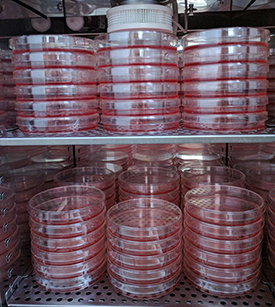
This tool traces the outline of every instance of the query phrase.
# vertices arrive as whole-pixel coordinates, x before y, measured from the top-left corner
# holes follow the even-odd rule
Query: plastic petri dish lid
[[[29,222],[30,226],[33,231],[43,236],[47,236],[53,238],[53,239],[58,238],[71,238],[80,236],[96,230],[104,224],[106,209],[105,209],[95,217],[88,220],[85,220],[81,222],[62,224],[51,224],[43,223],[34,219],[30,215]]]
[[[64,100],[70,98],[76,98],[74,97],[85,99],[89,98],[91,99],[95,99],[97,94],[97,86],[92,84],[86,85],[80,84],[82,85],[61,85],[55,84],[57,85],[24,85],[16,86],[15,90],[18,101],[23,99],[30,100],[30,99],[37,100],[35,99],[42,100],[48,99],[55,100]]]
[[[229,63],[219,63],[209,64],[187,65],[182,70],[183,81],[187,81],[212,80],[237,79],[250,78],[266,78],[269,67],[267,63],[260,62],[250,63],[233,62]]]
[[[179,112],[180,103],[180,99],[140,99],[136,100],[100,100],[100,106],[102,110],[102,115],[113,116],[128,116],[151,115],[159,115],[174,114]]]
[[[9,237],[16,231],[17,227],[17,221],[16,216],[13,220],[8,223],[7,223],[0,227],[0,241],[6,241],[7,238],[9,242]]]
[[[260,270],[253,276],[248,280],[241,282],[230,283],[222,282],[212,281],[200,275],[195,273],[195,272],[185,264],[184,271],[188,280],[192,284],[201,291],[208,294],[217,296],[222,298],[231,297],[235,297],[240,296],[246,294],[250,292],[259,284],[260,280]]]
[[[184,127],[192,130],[223,131],[240,131],[262,130],[265,126],[265,122],[267,119],[267,112],[261,112],[259,113],[253,113],[231,114],[193,114],[183,113],[183,122]]]
[[[242,267],[236,268],[220,268],[201,263],[195,260],[189,255],[185,253],[184,260],[184,266],[187,266],[192,269],[195,273],[201,276],[210,280],[219,282],[223,283],[230,282],[234,283],[235,282],[242,282],[248,280],[256,274],[259,270],[261,266],[261,255],[259,255],[257,259],[256,257],[255,261]]]
[[[185,169],[181,174],[181,183],[188,189],[196,188],[205,185],[227,185],[241,187],[245,187],[245,175],[241,172],[237,170],[224,166],[208,166],[204,167],[192,167],[189,169]]]
[[[94,54],[89,51],[85,52],[84,50],[78,50],[74,51],[74,50],[67,49],[67,50],[38,51],[33,50],[30,52],[27,50],[22,50],[18,53],[15,52],[12,57],[12,62],[16,68],[24,69],[30,67],[36,68],[65,67],[72,67],[72,66],[77,68],[82,67],[90,68],[95,67],[96,62],[96,58]]]
[[[115,174],[110,170],[105,168],[95,167],[77,167],[77,168],[65,170],[55,175],[55,182],[60,186],[68,185],[83,184],[95,187],[99,189],[104,190],[114,185],[115,178]]]
[[[268,103],[268,97],[265,95],[261,96],[254,96],[232,97],[210,98],[185,98],[181,101],[184,108],[184,113],[203,114],[220,114],[245,113],[264,112],[266,107]]]
[[[181,117],[180,113],[175,113],[173,114],[157,115],[135,116],[110,116],[102,115],[101,118],[102,123],[105,130],[112,131],[119,133],[148,133],[152,132],[153,133],[158,132],[178,129]]]
[[[162,65],[169,64],[173,64],[178,62],[178,52],[173,48],[162,46],[161,48],[152,46],[144,46],[141,45],[137,46],[133,46],[126,48],[117,46],[117,49],[114,45],[111,49],[102,49],[97,51],[98,68],[103,67],[109,65],[119,65],[148,64],[153,64],[151,63]]]
[[[15,195],[12,189],[8,187],[0,186],[0,203],[1,217],[5,217],[6,211],[10,209],[14,206],[15,196]],[[3,179],[5,180],[4,182],[8,184],[10,183],[5,181],[7,180]]]
[[[263,217],[257,221],[248,224],[228,226],[218,225],[207,223],[204,222],[192,217],[192,211],[190,214],[186,208],[184,214],[184,219],[189,228],[195,232],[201,235],[212,238],[216,239],[231,240],[236,240],[248,238],[256,234],[263,229],[264,225],[264,219]]]
[[[252,223],[260,219],[264,212],[264,201],[259,195],[249,190],[232,186],[210,185],[208,186],[196,188],[189,191],[185,194],[185,206],[189,213],[194,217],[205,222],[220,225],[240,225]]]
[[[151,30],[133,30],[129,31],[122,31],[105,34],[95,37],[95,44],[97,52],[103,49],[111,50],[115,49],[119,49],[123,47],[130,47],[132,48],[137,46],[142,48],[155,46],[161,48],[165,47],[169,47],[172,49],[176,49],[178,45],[178,39],[175,35],[157,31]]]
[[[268,86],[268,81],[264,79],[249,79],[243,80],[238,79],[238,80],[207,81],[201,81],[183,82],[183,89],[185,97],[219,97],[247,95],[247,96],[262,95],[266,93]]]
[[[195,148],[195,150],[192,148],[184,149],[180,148],[175,157],[176,163],[182,164],[189,163],[193,161],[211,162],[215,162],[216,161],[220,163],[221,158],[220,155],[206,148]]]
[[[208,237],[201,235],[191,230],[185,222],[184,227],[184,235],[188,240],[192,242],[192,244],[201,249],[207,251],[215,253],[224,254],[234,254],[243,253],[251,251],[259,245],[261,244],[263,237],[262,231],[259,232],[252,237],[244,239],[234,240],[228,240],[208,238]]]
[[[19,250],[19,252],[15,258],[3,267],[1,265],[0,270],[0,281],[2,282],[4,280],[8,279],[12,277],[12,273],[15,268],[18,268],[18,261],[20,264],[20,260],[21,250]]]
[[[253,186],[266,192],[268,192],[274,188],[275,188],[275,165],[271,164],[271,165],[255,167],[250,169],[247,174],[247,180],[248,184]]]
[[[31,237],[32,241],[39,249],[50,253],[52,252],[61,253],[65,253],[75,251],[79,251],[80,255],[82,253],[81,250],[84,250],[90,246],[96,244],[101,238],[105,236],[105,223],[98,227],[98,228],[90,232],[80,236],[64,238],[58,238],[52,237],[45,235],[36,233],[32,228],[31,231]]]
[[[16,205],[14,202],[13,204],[10,208],[9,204],[3,206],[1,203],[1,206],[2,208],[0,212],[1,212],[0,219],[0,227],[3,228],[16,217]]]
[[[133,162],[134,164],[153,163],[153,162],[158,163],[163,163],[163,165],[169,165],[173,164],[173,162],[174,154],[169,151],[153,149],[149,150],[137,150],[133,155]]]
[[[113,163],[107,162],[100,162],[94,161],[96,162],[91,161],[87,163],[89,167],[101,168],[105,168],[112,171],[115,175],[115,179],[118,179],[119,174],[123,171],[123,169],[121,165]]]
[[[241,161],[243,162],[239,162],[234,165],[233,168],[238,170],[245,174],[247,176],[248,171],[253,168],[258,167],[271,165],[270,164],[268,161]]]
[[[6,165],[12,169],[14,169],[22,167],[30,163],[30,155],[24,152],[9,152],[5,154],[0,156],[0,158],[2,161],[4,165]]]
[[[178,97],[179,86],[177,82],[136,82],[128,83],[108,83],[99,85],[99,91],[101,99],[161,99],[177,99]],[[265,82],[265,90],[267,86]]]
[[[180,209],[175,205],[169,202],[163,200],[151,198],[140,198],[138,199],[131,199],[117,204],[110,209],[107,214],[107,227],[109,232],[113,233],[117,236],[126,239],[138,241],[153,241],[169,237],[178,231],[182,223],[182,214]]]
[[[62,49],[67,50],[65,49],[70,49],[74,50],[83,49],[92,53],[94,50],[94,41],[89,39],[80,37],[64,35],[22,35],[24,36],[14,37],[9,40],[9,47],[14,50],[19,50],[31,51],[44,50],[48,51],[48,49]]]
[[[42,85],[49,84],[53,85],[54,84],[95,84],[97,80],[97,74],[95,69],[88,69],[80,68],[82,69],[74,68],[65,68],[59,67],[61,68],[46,68],[42,69],[38,68],[34,68],[28,69],[29,68],[20,69],[16,69],[13,74],[16,85],[30,85],[34,84],[37,85],[41,84]]]
[[[109,279],[111,284],[116,291],[127,297],[138,299],[146,299],[157,298],[169,293],[172,292],[175,287],[179,281],[181,276],[181,270],[178,270],[171,278],[163,282],[155,284],[143,285],[137,285],[129,283],[122,282],[115,278],[112,273],[108,271]]]
[[[35,271],[34,269],[36,282],[41,286],[48,290],[62,292],[71,292],[84,289],[89,286],[95,283],[104,273],[106,269],[106,264],[104,261],[99,267],[88,273],[88,274],[72,278],[55,279],[51,278],[47,278],[43,275],[45,274],[40,274],[36,269]]]
[[[87,155],[86,160],[88,162],[100,162],[115,163],[122,166],[123,165],[126,163],[128,163],[128,156],[129,156],[126,152],[122,151],[106,150],[100,150],[98,151]]]
[[[184,51],[189,48],[193,48],[212,44],[216,44],[220,45],[232,43],[241,43],[252,44],[257,46],[262,45],[267,45],[270,36],[270,32],[263,28],[241,27],[231,27],[227,28],[220,28],[201,31],[196,32],[185,36],[181,39],[181,43],[184,47]]]
[[[165,253],[151,256],[129,255],[119,251],[115,250],[112,246],[107,244],[107,248],[108,260],[114,264],[118,265],[123,268],[143,270],[151,269],[150,270],[161,268],[166,266],[170,264],[176,260],[181,254],[182,250],[182,246],[181,241],[175,248]]]
[[[179,175],[175,172],[171,170],[165,168],[155,167],[141,167],[133,169],[124,172],[120,174],[119,179],[119,186],[126,191],[135,194],[157,194],[166,193],[171,191],[178,187],[179,183]]]
[[[17,117],[17,123],[21,131],[25,133],[41,133],[45,134],[50,133],[70,133],[80,131],[87,131],[96,129],[98,126],[99,114],[87,114],[79,116],[59,117]]]
[[[105,195],[101,190],[85,185],[73,185],[69,186],[58,187],[44,191],[34,196],[29,203],[29,213],[34,220],[40,221],[51,225],[55,224],[59,224],[63,225],[80,222],[94,218],[101,214],[104,209],[105,199]]]
[[[21,251],[21,244],[19,238],[18,239],[15,245],[10,248],[5,250],[4,252],[0,254],[0,266],[1,268],[13,263],[17,260],[19,255],[20,255]]]
[[[188,255],[193,257],[196,261],[201,263],[207,265],[219,268],[239,268],[248,265],[256,260],[261,254],[262,249],[261,248],[261,243],[249,252],[234,254],[222,254],[204,250],[195,246],[191,243],[185,235],[184,238],[184,255],[189,254]]]
[[[1,232],[3,228],[1,225],[0,230],[1,228],[0,235],[0,254],[4,253],[9,250],[13,247],[18,243],[19,239],[18,227],[17,227],[15,219],[12,221],[13,225],[8,229],[7,227],[7,231],[8,233],[6,238],[2,238],[1,236]]]
[[[102,250],[106,251],[105,250],[105,236],[103,236],[94,244],[86,247],[79,250],[63,252],[63,251],[59,252],[53,251],[55,252],[42,250],[38,247],[32,241],[31,249],[32,253],[37,260],[41,263],[48,265],[59,266],[67,265],[80,264],[80,263],[96,257],[98,261],[104,260],[105,254],[104,252],[102,256]],[[102,257],[102,259],[97,258]]]
[[[64,117],[82,115],[93,114],[97,113],[98,101],[95,99],[87,99],[85,100],[63,100],[54,101],[56,100],[34,101],[33,100],[27,101],[18,101],[16,104],[16,109],[19,117]]]
[[[109,273],[110,273],[119,280],[131,284],[137,284],[141,285],[146,284],[144,285],[159,283],[171,278],[181,267],[182,261],[182,257],[180,253],[175,261],[168,265],[164,267],[160,268],[149,269],[142,270],[126,268],[120,266],[109,261],[107,263],[107,269]]]
[[[156,63],[156,65],[149,64],[145,65],[140,65],[110,66],[102,67],[97,69],[99,83],[118,82],[133,82],[152,81],[156,81],[160,82],[165,81],[167,82],[172,81],[176,81],[178,77],[179,72],[176,63],[168,66],[160,65]]]
[[[185,49],[183,55],[183,59],[185,64],[192,64],[220,63],[231,62],[267,62],[268,55],[269,51],[267,45],[255,45],[252,43],[239,42],[238,44],[234,43],[223,44],[213,45],[214,44],[206,45],[196,46],[192,48]]]

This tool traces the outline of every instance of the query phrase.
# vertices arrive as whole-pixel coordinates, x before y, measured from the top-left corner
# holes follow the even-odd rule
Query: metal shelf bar
[[[262,131],[255,131],[247,133],[210,133],[198,131],[199,132],[183,129],[179,129],[175,131],[147,134],[117,134],[104,131],[100,129],[93,131],[68,134],[60,134],[48,135],[38,134],[26,135],[19,131],[6,132],[0,135],[0,146],[52,145],[89,145],[93,144],[97,145],[110,144],[154,144],[177,143],[240,143],[263,142],[275,142],[275,128],[267,128]]]

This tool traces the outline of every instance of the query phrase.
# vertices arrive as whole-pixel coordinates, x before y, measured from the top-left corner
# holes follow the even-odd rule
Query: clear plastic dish
[[[248,79],[246,80],[234,80],[212,81],[207,81],[187,82],[183,83],[183,89],[185,97],[215,97],[213,98],[220,97],[247,95],[250,96],[261,95],[265,95],[268,87],[268,81],[264,79]]]
[[[29,203],[29,212],[33,219],[50,225],[56,224],[63,225],[80,222],[87,220],[91,221],[91,219],[96,218],[104,212],[105,202],[105,195],[101,190],[85,185],[73,185],[71,186],[67,186],[59,187],[44,191],[34,196]]]
[[[1,196],[0,203],[1,217],[5,217],[7,210],[11,209],[14,205],[15,197],[15,193],[14,195],[13,189],[6,187],[1,186],[0,189],[0,194]],[[10,183],[7,181],[5,176],[4,182],[8,184]]]
[[[113,66],[107,66],[98,68],[98,77],[99,83],[122,82],[133,82],[156,81],[160,82],[165,81],[167,82],[172,81],[176,81],[178,77],[179,72],[176,63],[168,66],[160,65],[157,63],[154,65],[150,64],[144,65],[135,65]]]
[[[91,257],[95,258],[101,262],[101,260],[104,259],[105,255],[102,251],[105,250],[105,234],[95,244],[73,251],[65,251],[67,252],[59,251],[61,252],[53,251],[55,252],[42,250],[38,247],[32,241],[31,249],[33,256],[41,263],[48,265],[58,266],[78,264],[88,261]],[[98,257],[103,257],[101,259]]]
[[[133,284],[144,285],[142,284],[149,285],[159,283],[171,278],[175,274],[176,274],[181,267],[182,261],[182,257],[180,253],[176,260],[170,264],[164,267],[157,269],[148,269],[142,270],[134,269],[130,269],[119,266],[109,261],[107,263],[107,268],[108,272],[118,280],[126,283]]]
[[[146,133],[162,131],[170,130],[174,130],[178,128],[181,117],[180,113],[175,113],[173,114],[158,115],[138,116],[110,116],[102,115],[101,118],[102,123],[105,130],[112,131],[119,133],[136,132],[136,133],[141,132],[146,132]]]
[[[234,254],[243,253],[251,251],[261,244],[263,237],[262,231],[249,238],[236,240],[226,240],[209,238],[198,234],[190,229],[186,223],[184,226],[184,235],[191,243],[197,247],[202,249],[213,253],[228,254]]]
[[[97,85],[21,85],[16,87],[16,95],[19,101],[23,100],[23,99],[27,100],[34,99],[34,100],[39,99],[44,101],[47,98],[53,100],[64,100],[68,98],[74,98],[76,97],[84,99],[95,99],[97,92]]]
[[[179,175],[175,172],[171,170],[165,168],[155,167],[141,167],[133,169],[124,172],[119,175],[119,186],[124,190],[130,193],[137,194],[157,194],[166,193],[175,190],[179,185],[180,180]]]
[[[5,183],[10,184],[15,192],[19,192],[28,190],[36,187],[40,185],[44,182],[44,177],[42,172],[38,170],[28,171],[23,171],[20,169],[14,169],[16,170],[12,170],[6,174],[5,173],[4,179],[5,177]],[[29,161],[29,156],[28,159]]]
[[[20,259],[21,252],[19,249],[19,254],[18,252],[17,257],[3,267],[0,267],[0,281],[2,282],[4,280],[8,279],[12,277],[12,273],[14,269],[14,268],[18,268],[18,263]]]
[[[83,49],[92,52],[94,49],[94,41],[86,38],[74,36],[64,35],[53,35],[25,35],[11,38],[9,41],[9,47],[14,50],[22,50],[35,51],[47,49],[70,49],[74,49],[78,50],[79,49]],[[18,51],[19,54],[23,51]],[[15,51],[13,51],[13,53],[18,53]]]
[[[245,162],[247,161],[241,161],[243,162],[239,162],[233,166],[233,168],[238,170],[245,174],[247,176],[248,171],[253,168],[257,167],[266,166],[267,166],[271,163],[259,161],[251,161]]]
[[[188,254],[200,263],[212,266],[219,268],[237,268],[242,267],[249,264],[259,257],[260,257],[262,251],[261,244],[257,245],[254,249],[248,252],[243,253],[231,254],[224,254],[216,253],[209,251],[207,251],[197,247],[191,243],[185,235],[184,238],[184,255]]]
[[[11,248],[7,249],[2,253],[0,255],[0,266],[1,268],[13,263],[17,260],[19,255],[20,255],[21,251],[21,244],[18,237],[17,243],[13,246]]]
[[[247,174],[247,183],[257,188],[265,191],[269,191],[275,188],[275,165],[271,164],[272,165],[265,166],[255,167],[249,170]]]
[[[54,101],[56,100],[34,101],[32,100],[28,101],[17,101],[16,106],[17,112],[19,117],[65,117],[82,115],[93,114],[97,114],[98,101],[95,99],[87,99],[85,100],[60,100]]]
[[[268,103],[268,97],[265,95],[261,96],[256,96],[252,97],[248,96],[238,97],[233,97],[211,98],[186,98],[182,100],[182,104],[184,108],[184,113],[201,114],[221,114],[244,113],[265,112],[265,109]]]
[[[39,249],[44,250],[50,253],[52,252],[61,253],[65,253],[79,250],[81,254],[81,250],[86,248],[97,243],[105,234],[105,223],[104,223],[96,229],[90,232],[80,236],[64,238],[64,237],[59,238],[51,237],[41,234],[36,233],[32,228],[31,233],[31,237],[32,241]]]
[[[63,84],[95,84],[97,80],[97,73],[95,69],[88,69],[80,68],[82,69],[74,68],[64,68],[60,67],[58,68],[45,68],[43,69],[35,68],[27,69],[29,68],[20,69],[16,69],[13,74],[16,85],[42,85],[49,84],[53,85],[54,84],[58,85]]]
[[[165,238],[161,239],[155,239],[154,237],[152,241],[148,241],[148,237],[141,237],[139,242],[136,238],[136,240],[131,240],[122,238],[115,235],[107,228],[107,241],[110,246],[114,249],[124,254],[132,255],[137,256],[150,256],[162,254],[172,250],[182,242],[182,228],[180,227],[176,233],[170,235]],[[145,238],[145,240],[141,240]]]
[[[94,161],[96,162],[91,161],[87,163],[89,167],[101,168],[105,168],[112,171],[115,175],[115,179],[118,179],[119,174],[123,171],[123,169],[121,165],[115,163],[107,162],[100,162]]]
[[[122,282],[118,280],[108,271],[110,282],[115,290],[125,296],[136,299],[146,299],[157,298],[169,293],[172,292],[175,287],[179,281],[181,276],[181,270],[178,270],[175,275],[170,278],[170,279],[163,282],[157,284],[143,285],[138,285]]]
[[[263,217],[257,221],[248,224],[229,226],[217,225],[204,222],[192,217],[192,212],[189,214],[188,210],[185,209],[184,216],[184,220],[187,226],[193,231],[199,234],[210,238],[228,240],[234,240],[245,239],[253,236],[263,229],[264,223],[264,219]]]
[[[10,230],[6,239],[0,240],[0,254],[4,253],[9,250],[18,243],[19,239],[18,227],[16,225],[15,221],[13,221],[14,225],[13,229],[11,226],[11,232]],[[0,235],[1,237],[1,233]]]
[[[224,298],[228,297],[231,298],[239,296],[246,294],[250,292],[257,286],[260,281],[260,270],[250,279],[245,281],[233,283],[228,283],[222,282],[212,281],[201,276],[192,271],[188,266],[184,266],[184,271],[190,283],[191,283],[202,292]]]
[[[178,166],[181,165],[185,165],[195,161],[195,162],[200,161],[204,163],[210,163],[206,165],[220,165],[221,163],[221,159],[220,155],[212,151],[207,148],[195,148],[195,150],[192,148],[184,149],[180,148],[177,152],[175,156],[174,164]]]
[[[7,223],[0,227],[0,240],[1,242],[6,240],[7,239],[16,231],[17,227],[17,221],[16,217],[9,223]]]
[[[139,199],[131,199],[117,204],[110,209],[107,214],[107,227],[109,232],[111,232],[117,236],[125,239],[127,238],[131,240],[142,241],[152,241],[167,238],[180,230],[182,222],[182,214],[180,209],[175,205],[169,202],[163,200],[151,198],[141,198]]]
[[[97,268],[85,275],[80,276],[72,278],[57,279],[45,278],[44,274],[40,274],[37,270],[34,270],[35,274],[35,279],[37,283],[46,289],[50,291],[67,292],[75,292],[75,291],[84,289],[89,286],[96,282],[104,273],[106,268],[106,264],[107,263],[103,262],[100,267]]]
[[[265,122],[267,119],[267,112],[261,112],[259,113],[253,113],[231,114],[191,114],[183,113],[183,119],[184,127],[194,130],[223,131],[246,131],[263,129],[265,126]]]
[[[162,46],[163,47],[145,46],[139,45],[141,46],[132,46],[127,48],[118,46],[116,47],[113,46],[111,49],[100,49],[97,51],[98,67],[99,68],[103,66],[112,65],[151,64],[153,63],[161,65],[166,64],[173,64],[178,62],[178,52],[173,48]]]
[[[93,114],[91,115],[87,115],[64,117],[42,117],[38,118],[34,117],[17,117],[17,123],[21,131],[25,133],[68,133],[80,131],[85,131],[97,129],[99,117],[98,114]]]
[[[38,193],[39,193],[43,190],[43,186],[44,182],[41,183],[41,184],[30,189],[19,192],[16,192],[15,197],[15,202],[18,203],[28,201],[34,196]],[[44,179],[44,176],[43,177]]]
[[[103,162],[114,163],[123,166],[123,165],[128,163],[128,160],[129,156],[126,152],[122,151],[106,150],[100,150],[86,156],[86,160],[88,163],[93,162]]]
[[[137,100],[100,100],[100,106],[102,109],[102,114],[109,116],[120,116],[155,115],[159,115],[174,114],[179,112],[180,103],[180,99],[141,99]]]
[[[193,167],[189,169],[185,169],[185,170],[181,172],[181,183],[188,189],[197,188],[204,185],[227,185],[241,187],[245,188],[245,175],[241,172],[235,169],[230,168],[225,166],[207,166],[203,167]]]
[[[151,269],[149,270],[159,269],[168,265],[175,261],[181,254],[182,250],[182,245],[180,241],[179,244],[173,249],[168,251],[168,252],[150,256],[129,255],[125,253],[117,251],[111,245],[107,243],[107,249],[108,259],[114,264],[118,265],[123,268],[143,270]]]
[[[229,63],[219,63],[209,64],[187,65],[185,66],[182,71],[183,80],[185,81],[216,80],[233,79],[256,78],[262,78],[266,79],[267,73],[269,69],[269,64],[262,62],[249,62],[244,63],[238,62],[233,62]]]
[[[178,39],[175,35],[167,33],[151,30],[131,30],[129,31],[121,31],[105,34],[95,37],[95,47],[97,51],[105,50],[111,50],[123,47],[129,47],[133,48],[133,47],[137,48],[137,46],[142,48],[147,47],[154,48],[151,46],[155,46],[161,48],[169,47],[173,50],[176,50],[178,45]]]
[[[90,232],[94,231],[101,227],[104,222],[105,212],[105,208],[97,217],[82,222],[71,224],[55,225],[38,222],[30,216],[29,221],[30,226],[33,231],[44,236],[48,236],[53,239],[57,238],[61,238],[61,239],[65,238],[67,239],[80,236],[85,235]]]
[[[165,194],[146,195],[140,195],[135,194],[134,197],[131,197],[131,195],[124,195],[120,194],[119,197],[119,201],[122,202],[130,199],[137,198],[145,198],[149,197],[150,198],[154,198],[158,199],[165,200],[176,205],[176,206],[180,206],[180,198],[178,195],[177,197],[173,199],[167,198]]]
[[[22,50],[19,52],[14,52],[12,59],[12,61],[15,67],[23,69],[28,68],[37,68],[66,67],[66,66],[71,68],[72,66],[77,68],[82,67],[86,68],[89,67],[95,67],[96,63],[96,58],[93,52],[81,50],[73,51],[75,50],[65,49],[67,50],[37,51],[33,50],[30,52],[27,50]]]
[[[124,190],[120,187],[118,192],[119,192],[120,199],[126,200],[129,199],[139,198],[141,197],[146,198],[146,197],[162,199],[170,202],[174,202],[179,197],[180,193],[180,188],[178,187],[171,191],[166,193],[154,194],[147,195],[145,194],[135,194]],[[135,168],[130,168],[133,169]]]
[[[259,195],[246,189],[230,186],[214,185],[216,186],[207,186],[198,188],[188,191],[185,195],[185,206],[189,213],[191,212],[193,217],[208,223],[219,225],[241,225],[255,222],[263,216],[264,210],[264,201]]]
[[[108,83],[99,85],[99,91],[101,99],[177,99],[178,97],[179,86],[177,82],[136,82],[130,83],[124,82],[126,83]],[[265,83],[265,90],[267,86]]]
[[[252,44],[244,42],[238,42],[238,44],[234,43],[223,44],[219,44],[215,45],[211,44],[210,45],[206,44],[200,46],[195,44],[195,48],[185,49],[183,55],[183,59],[185,64],[191,64],[189,63],[198,64],[215,63],[238,62],[254,62],[258,61],[262,62],[266,62],[268,57],[269,51],[268,47],[264,44],[262,45]]]
[[[210,44],[214,44],[221,45],[231,43],[233,44],[242,43],[250,44],[258,46],[264,45],[266,46],[269,40],[270,35],[269,31],[263,28],[241,27],[230,27],[226,28],[220,28],[201,31],[195,32],[187,35],[182,38],[181,42],[184,48],[184,53],[188,48],[193,49],[197,47],[207,46]]]
[[[83,184],[98,188],[98,189],[105,190],[109,188],[111,189],[114,185],[115,179],[115,174],[110,170],[105,168],[95,167],[75,167],[77,168],[65,170],[56,174],[55,178],[55,182],[60,186],[68,185]],[[113,194],[106,196],[107,199]]]
[[[173,164],[173,161],[174,155],[172,152],[163,150],[152,149],[150,150],[137,150],[133,155],[133,164],[137,165],[141,165],[145,164],[145,166],[149,166],[149,164],[153,164],[150,166],[154,166],[154,164],[158,164],[155,166],[169,165]]]
[[[4,165],[8,166],[11,169],[15,169],[20,168],[30,163],[30,155],[24,152],[8,152],[3,155],[0,156],[0,159],[3,161]],[[18,151],[18,149],[16,150]]]
[[[257,259],[256,257],[255,261],[242,267],[236,268],[219,268],[200,263],[187,254],[184,254],[184,267],[188,266],[194,272],[199,275],[203,278],[210,279],[208,280],[224,283],[241,283],[251,278],[260,270],[261,264],[261,255],[259,255]]]

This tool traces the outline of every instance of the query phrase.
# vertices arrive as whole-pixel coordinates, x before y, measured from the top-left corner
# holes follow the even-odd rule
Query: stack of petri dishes
[[[2,82],[2,91],[3,95],[4,109],[1,106],[1,110],[4,110],[6,113],[6,117],[7,127],[8,129],[12,129],[16,128],[16,119],[17,113],[15,107],[16,100],[15,89],[15,82],[13,76],[14,67],[12,61],[12,51],[10,50],[5,50],[5,49],[0,51],[1,65],[1,72],[3,77]],[[2,123],[2,119],[1,117],[1,121]]]
[[[183,53],[181,52],[179,52],[179,59],[178,63],[179,73],[178,79],[179,87],[179,99],[181,100],[181,104],[182,104],[182,100],[184,96],[183,87],[183,69],[184,65],[183,58]]]
[[[4,184],[9,186],[14,192],[15,196],[15,203],[17,215],[17,224],[19,228],[20,239],[23,247],[29,245],[30,241],[30,233],[29,220],[28,205],[31,198],[43,190],[44,184],[44,174],[40,170],[34,169],[30,170],[22,168],[13,170],[3,175],[4,179]]]
[[[247,293],[253,290],[257,285],[260,280],[261,258],[261,244],[263,237],[262,229],[264,224],[263,211],[264,213],[264,203],[262,198],[257,194],[253,192],[242,188],[229,186],[217,186],[219,185],[196,188],[191,190],[185,195],[184,250],[184,267],[185,273],[189,281],[199,289],[204,292],[221,297],[236,297]]]
[[[98,167],[78,167],[62,171],[56,174],[54,180],[58,186],[75,185],[77,184],[86,185],[97,188],[103,191],[105,195],[106,207],[107,210],[115,204],[116,195],[115,176],[114,172],[106,168]]]
[[[105,148],[91,153],[86,157],[86,161],[88,164],[92,162],[99,162],[112,163],[120,165],[124,171],[128,169],[129,163],[129,157],[127,152],[116,150],[111,150],[107,149],[107,151]]]
[[[219,131],[245,131],[263,129],[267,118],[266,106],[268,102],[266,93],[268,85],[267,79],[268,65],[267,60],[269,51],[267,45],[269,38],[269,31],[262,28],[254,28],[237,27],[233,28],[226,28],[214,29],[188,34],[182,38],[184,63],[183,74],[184,85],[183,116],[184,127],[194,130]]]
[[[10,169],[17,169],[28,165],[29,163],[30,165],[30,156],[28,153],[24,152],[22,152],[24,149],[24,147],[21,147],[22,151],[19,150],[21,149],[17,149],[16,151],[9,152],[11,151],[5,151],[5,153],[4,154],[0,156],[0,158],[4,165]]]
[[[172,165],[173,165],[174,158],[174,154],[170,151],[160,149],[142,150],[137,149],[135,153],[133,155],[133,165],[140,166],[146,166],[151,167],[149,166],[164,167],[168,167]]]
[[[269,49],[270,53],[268,60],[269,66],[269,71],[267,75],[267,76],[269,83],[268,91],[267,93],[269,101],[267,108],[268,113],[268,117],[273,118],[275,117],[275,48],[271,48]]]
[[[175,149],[175,148],[174,144],[136,144],[133,151],[134,152],[141,150],[163,150],[168,151],[174,153]]]
[[[31,233],[31,246],[33,265],[37,283],[49,290],[60,292],[68,292],[83,289],[98,280],[104,273],[106,268],[105,225],[105,196],[103,192],[98,189],[88,186],[76,185],[72,186],[59,187],[42,192],[32,198],[29,205]]]
[[[120,174],[118,179],[119,187],[119,197],[120,201],[138,198],[155,198],[165,200],[175,204],[179,206],[180,202],[180,193],[179,184],[180,180],[179,176],[176,171],[167,168],[153,167],[139,166],[130,169]]]
[[[181,210],[173,204],[163,200],[150,198],[129,200],[119,203],[112,207],[107,213],[107,268],[110,282],[116,291],[128,297],[139,299],[154,298],[159,297],[172,291],[180,279],[182,269],[182,217]]]
[[[270,264],[272,265],[275,270],[275,189],[273,189],[269,192],[268,199],[268,203],[269,205],[267,210],[268,216],[267,222],[268,228],[268,256]]]
[[[178,41],[177,37],[171,34],[159,32],[151,30],[143,30],[122,31],[105,34],[95,38],[98,60],[98,74],[100,99],[100,106],[102,110],[101,121],[105,130],[125,133],[126,132],[153,132],[177,129],[179,127],[180,115],[179,111],[180,101],[178,98],[178,58],[177,47]]]
[[[12,273],[14,267],[16,267],[21,253],[21,248],[16,217],[16,210],[14,193],[11,189],[1,186],[0,189],[1,198],[0,199],[0,208],[1,212],[0,219],[0,282],[10,277]]]
[[[15,37],[10,40],[10,46],[13,50],[13,62],[15,66],[14,77],[16,85],[16,90],[17,100],[16,107],[18,114],[17,122],[21,131],[27,133],[61,133],[95,129],[98,123],[98,118],[97,109],[98,103],[96,97],[96,77],[94,47],[93,41],[84,38],[62,35],[32,35],[28,36]]]
[[[181,205],[182,209],[184,208],[184,197],[187,192],[192,189],[202,187],[206,185],[227,185],[245,188],[246,176],[240,171],[224,166],[207,166],[205,167],[192,167],[188,168],[184,167],[178,169],[181,171],[181,198],[183,201]]]

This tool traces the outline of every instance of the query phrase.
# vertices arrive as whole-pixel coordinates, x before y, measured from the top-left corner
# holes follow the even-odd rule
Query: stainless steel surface
[[[40,135],[38,134],[26,135],[17,130],[4,133],[5,134],[0,135],[0,146],[40,145],[69,145],[110,144],[143,144],[186,143],[228,143],[232,142],[239,143],[262,142],[275,142],[275,128],[267,128],[262,131],[254,131],[247,133],[212,133],[200,131],[191,131],[184,129],[179,129],[175,131],[145,134],[117,134],[104,131],[99,129],[95,131],[74,133],[72,134]]]
[[[222,299],[204,294],[190,284],[184,276],[173,292],[161,298],[157,299],[140,300],[130,299],[116,293],[112,288],[106,275],[98,282],[94,285],[84,290],[73,293],[58,293],[46,291],[39,286],[36,282],[33,273],[30,276],[24,279],[10,298],[7,305],[11,307],[28,306],[28,307],[41,306],[102,306],[106,307],[115,306],[145,306],[149,307],[158,306],[170,306],[172,307],[179,306],[183,307],[188,306],[205,306],[209,307],[214,306],[275,306],[275,300],[266,282],[262,283],[251,293],[245,296],[231,299]]]

